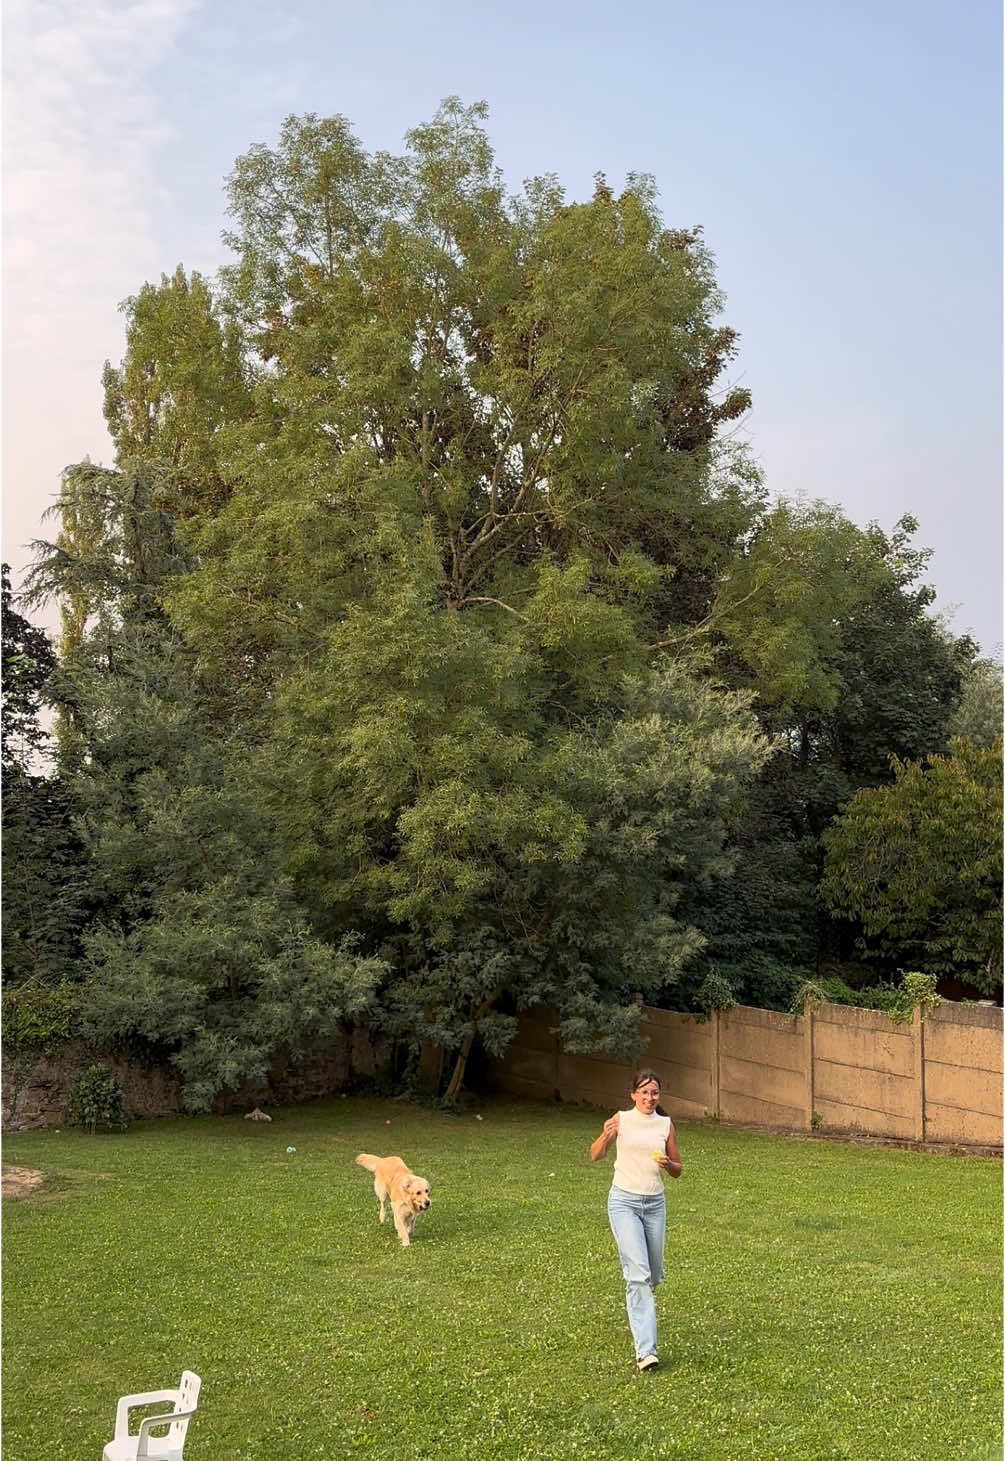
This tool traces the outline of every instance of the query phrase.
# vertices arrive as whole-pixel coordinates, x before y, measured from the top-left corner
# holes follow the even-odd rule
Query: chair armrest
[[[118,1400],[116,1412],[115,1438],[120,1439],[128,1434],[129,1410],[147,1404],[173,1402],[177,1401],[179,1392],[176,1388],[123,1396]]]
[[[195,1413],[197,1406],[185,1411],[176,1411],[144,1418],[138,1432],[139,1440],[137,1451],[137,1457],[146,1455],[146,1443],[149,1431],[155,1427],[168,1425],[176,1421],[189,1418]]]

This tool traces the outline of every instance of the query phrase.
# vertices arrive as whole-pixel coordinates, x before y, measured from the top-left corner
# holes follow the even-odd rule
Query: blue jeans
[[[626,1306],[637,1359],[657,1352],[657,1326],[653,1289],[665,1279],[663,1258],[666,1228],[666,1207],[664,1194],[633,1194],[612,1185],[608,1199],[608,1216],[618,1249],[626,1287]]]

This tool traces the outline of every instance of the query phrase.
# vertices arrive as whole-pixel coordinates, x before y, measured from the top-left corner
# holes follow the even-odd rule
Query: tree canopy
[[[767,988],[820,951],[820,833],[848,795],[890,777],[888,759],[943,751],[974,646],[952,641],[931,617],[910,518],[888,536],[819,503],[772,503],[735,429],[750,398],[726,376],[738,346],[700,229],[665,226],[651,179],[633,174],[618,193],[599,175],[591,199],[571,203],[552,175],[507,194],[484,127],[485,109],[450,99],[408,138],[404,155],[367,154],[343,117],[288,117],[275,147],[255,146],[236,162],[227,186],[234,260],[214,288],[180,269],[126,300],[127,355],[103,376],[116,468],[79,464],[64,474],[56,541],[40,547],[32,591],[58,596],[65,619],[57,684],[62,764],[74,777],[78,821],[103,911],[86,938],[93,1034],[160,1041],[185,1072],[189,1101],[204,1108],[219,1088],[261,1071],[278,1041],[299,1049],[361,1012],[406,1046],[430,1039],[455,1056],[449,1091],[456,1094],[474,1041],[500,1053],[522,1007],[547,1001],[567,1049],[631,1050],[640,996],[668,1001],[723,966],[736,993]]]
[[[1002,750],[1000,741],[987,749],[957,740],[950,755],[907,764],[895,761],[892,785],[861,790],[823,836],[827,859],[821,891],[834,911],[861,921],[866,937],[935,973],[953,973],[991,994],[1002,983]]]

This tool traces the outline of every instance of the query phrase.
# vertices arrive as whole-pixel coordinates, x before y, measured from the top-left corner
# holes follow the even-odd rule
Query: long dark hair
[[[662,1082],[656,1071],[646,1068],[637,1071],[632,1079],[629,1089],[630,1096],[634,1094],[642,1084],[654,1081],[662,1092]],[[655,1108],[655,1114],[664,1117],[669,1115],[659,1102]]]

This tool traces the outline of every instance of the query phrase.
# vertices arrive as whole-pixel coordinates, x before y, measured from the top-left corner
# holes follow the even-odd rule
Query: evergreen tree
[[[3,698],[2,735],[3,798],[3,976],[6,986],[33,982],[51,986],[72,975],[88,901],[83,851],[73,829],[74,799],[71,786],[53,772],[50,759],[50,736],[45,724],[47,690],[56,667],[56,654],[47,634],[32,624],[15,608],[7,564],[2,575],[2,676]]]

